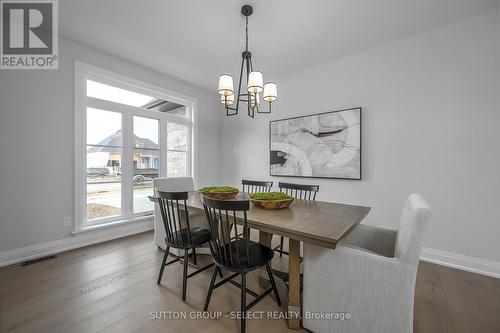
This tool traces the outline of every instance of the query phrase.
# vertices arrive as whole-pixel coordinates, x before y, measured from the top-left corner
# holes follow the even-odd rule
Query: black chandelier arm
[[[252,94],[247,91],[248,96],[247,109],[248,115],[253,118],[254,116],[253,108],[251,106]],[[248,80],[249,74],[251,70],[250,67],[250,63],[251,59],[247,59],[246,63],[246,67],[247,77],[246,75],[247,81],[247,87],[248,85]]]
[[[270,100],[268,103],[269,106],[268,111],[262,111],[258,110],[257,113],[263,113],[267,114],[271,113],[271,106],[272,102]]]
[[[236,113],[235,114],[239,113],[238,112],[240,100],[241,90],[242,80],[244,65],[245,59],[243,56],[242,59],[240,71],[240,75],[238,89],[238,94],[235,99],[236,99],[236,105],[234,109],[235,109]],[[234,108],[229,108],[229,109],[233,109]]]
[[[231,116],[239,114],[238,113],[240,100],[241,92],[241,88],[243,73],[244,66],[245,60],[245,55],[246,57],[245,51],[242,55],[242,59],[240,71],[240,75],[238,89],[238,93],[235,97],[236,101],[235,100],[236,104],[235,107],[230,107],[227,105],[225,105],[226,112],[227,116]],[[235,111],[233,114],[229,112],[230,110]]]
[[[255,114],[255,111],[257,111],[257,113],[270,113],[270,111],[268,112],[260,111],[260,108],[257,106],[253,106],[255,107],[249,107],[248,110],[248,115],[252,118],[254,118]],[[226,111],[226,115],[229,116],[233,116],[238,114],[238,109],[227,106],[225,107]],[[234,111],[235,112],[230,112],[230,111]]]
[[[233,116],[238,114],[238,109],[231,108],[227,106],[226,107],[226,115],[229,116]],[[230,114],[230,110],[234,111],[236,112],[231,113]]]

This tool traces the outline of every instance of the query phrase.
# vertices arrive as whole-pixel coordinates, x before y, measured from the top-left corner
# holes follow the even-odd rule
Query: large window
[[[163,92],[159,89],[97,68],[77,63],[76,68],[76,155],[76,231],[99,226],[137,220],[152,214],[153,205],[147,197],[153,193],[153,180],[158,177],[193,176],[193,124],[194,102],[190,99]]]

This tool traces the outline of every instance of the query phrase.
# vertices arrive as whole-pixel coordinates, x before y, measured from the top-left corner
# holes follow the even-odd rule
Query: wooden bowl
[[[235,191],[231,192],[200,192],[201,195],[214,199],[225,200],[234,199],[238,193],[239,191],[239,189],[235,189]]]
[[[261,200],[251,199],[250,197],[250,200],[254,206],[261,208],[270,210],[274,210],[288,208],[293,201],[295,199],[293,198],[281,200]]]

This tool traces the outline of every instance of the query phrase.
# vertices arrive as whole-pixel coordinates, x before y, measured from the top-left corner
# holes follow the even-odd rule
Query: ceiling
[[[231,72],[235,78],[239,72],[241,52],[244,47],[244,20],[240,13],[241,5],[247,3],[254,6],[254,14],[249,18],[250,50],[253,56],[254,68],[263,72],[265,81],[277,79],[286,74],[443,25],[499,7],[498,0],[268,0],[237,1],[232,0],[66,0],[59,1],[60,21],[60,34],[67,38],[127,60],[197,85],[210,91],[216,91],[218,74]]]

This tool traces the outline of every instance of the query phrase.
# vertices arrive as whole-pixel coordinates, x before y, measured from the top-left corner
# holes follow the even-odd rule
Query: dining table
[[[252,229],[259,230],[259,243],[271,247],[272,235],[282,236],[289,239],[288,273],[288,298],[287,313],[288,327],[292,329],[300,329],[301,306],[300,302],[301,282],[300,265],[301,261],[300,252],[300,243],[303,242],[335,250],[336,245],[358,224],[365,218],[370,211],[370,207],[331,202],[315,201],[295,199],[288,208],[271,210],[260,208],[250,205],[250,209],[247,213],[247,226]],[[193,191],[189,193],[186,203],[190,210],[204,210],[200,192]],[[248,194],[240,192],[233,200],[249,200]]]

